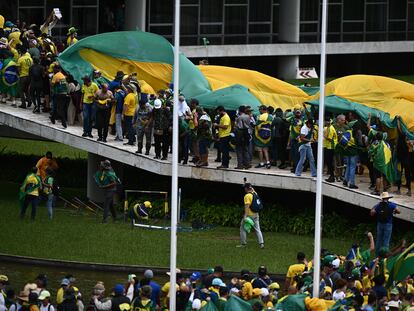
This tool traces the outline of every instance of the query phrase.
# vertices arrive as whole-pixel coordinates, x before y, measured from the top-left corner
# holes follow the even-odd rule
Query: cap
[[[201,300],[197,298],[193,300],[192,305],[192,309],[196,309],[197,310],[201,309]]]
[[[397,288],[395,287],[390,291],[390,295],[399,295],[399,292]]]
[[[388,194],[390,193],[386,192],[382,192],[380,196],[381,200],[392,198],[394,197]]]
[[[144,204],[145,207],[148,208],[152,208],[152,205],[150,201],[145,201]]]
[[[274,290],[278,290],[280,289],[280,285],[276,282],[274,282],[269,285],[269,289]]]
[[[201,273],[197,271],[198,272],[193,272],[190,277],[191,282],[192,281],[196,281],[200,279],[201,277]]]
[[[400,303],[398,301],[390,300],[387,304],[388,307],[391,307],[400,308]]]
[[[114,288],[114,293],[119,295],[124,293],[124,289],[123,285],[119,284],[117,284]]]
[[[43,300],[47,298],[50,298],[51,295],[49,291],[45,290],[42,290],[38,298],[38,300]]]
[[[325,286],[324,288],[324,292],[327,293],[328,293],[332,294],[332,288],[329,286]]]
[[[0,282],[4,284],[7,284],[8,282],[8,277],[5,275],[0,275]]]
[[[69,279],[66,278],[62,279],[61,284],[61,285],[68,286],[70,283]]]
[[[266,297],[269,296],[269,290],[266,288],[261,288],[261,295],[262,297]]]
[[[68,35],[70,35],[77,32],[79,30],[74,27],[70,27],[68,30],[67,36]]]
[[[212,281],[212,286],[215,286],[224,287],[227,285],[219,278],[214,278]]]
[[[154,276],[153,271],[149,269],[147,269],[146,271],[145,269],[144,276],[146,279],[152,279]]]
[[[233,287],[230,289],[230,293],[233,294],[238,294],[239,293],[239,289],[235,287]]]
[[[340,264],[340,260],[341,259],[337,258],[333,260],[332,263],[333,268],[338,269]]]
[[[19,299],[23,301],[28,302],[29,298],[28,296],[28,292],[24,291],[21,291],[17,297]]]
[[[160,109],[162,105],[162,103],[160,99],[156,99],[154,102],[154,108],[156,109]]]

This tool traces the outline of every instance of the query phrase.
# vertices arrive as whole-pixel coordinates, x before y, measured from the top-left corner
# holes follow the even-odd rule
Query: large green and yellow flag
[[[387,283],[387,287],[392,287],[394,282],[402,281],[408,276],[414,273],[414,242],[403,252],[393,257],[388,259],[387,262],[388,263],[387,267],[389,271],[389,277]]]
[[[400,179],[399,173],[394,164],[392,157],[392,152],[390,146],[384,141],[382,140],[372,144],[371,145],[368,152],[373,159],[373,166],[384,175],[390,183],[394,183]]]

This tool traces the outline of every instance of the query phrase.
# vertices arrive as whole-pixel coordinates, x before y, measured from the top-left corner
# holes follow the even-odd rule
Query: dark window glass
[[[79,30],[79,35],[82,36],[90,35],[98,33],[97,32],[97,9],[95,8],[73,8],[72,24],[77,26],[76,27],[81,30]]]
[[[388,40],[391,41],[399,41],[406,40],[406,33],[404,32],[392,32],[388,33]]]
[[[339,32],[341,29],[341,6],[339,5],[329,5],[328,8],[328,12],[329,16],[328,21],[328,32]]]
[[[407,36],[407,40],[414,40],[414,32],[408,32]]]
[[[181,33],[185,35],[188,34],[198,34],[198,7],[181,7],[181,23],[180,27],[181,29]]]
[[[245,36],[228,36],[226,37],[225,35],[224,40],[224,44],[246,44],[247,42],[247,37]]]
[[[344,20],[363,20],[364,18],[364,0],[343,0]]]
[[[386,4],[369,4],[371,5],[367,5],[366,24],[366,30],[369,31],[385,31],[387,11],[386,13]]]
[[[73,5],[97,5],[97,0],[73,0]]]
[[[414,4],[409,4],[408,9],[408,29],[410,30],[414,30]]]
[[[389,2],[389,18],[392,19],[405,19],[406,17],[407,0],[392,0],[390,1]]]
[[[56,28],[60,26],[66,27],[69,26],[70,22],[70,1],[64,0],[48,0],[46,4],[46,13],[47,17],[52,12],[53,8],[59,8],[61,12],[62,16],[62,18],[59,23],[55,26]]]
[[[150,3],[150,22],[153,23],[173,23],[173,18],[174,14],[173,7],[173,0],[152,0],[148,3]]]
[[[247,2],[247,0],[225,0],[225,3],[228,4],[246,4]]]
[[[270,24],[250,24],[249,27],[249,33],[270,33]]]
[[[27,26],[34,23],[39,25],[40,20],[42,24],[44,20],[45,20],[43,8],[30,9],[26,9],[22,8],[24,9],[19,9],[19,20],[22,21],[26,22]]]
[[[389,22],[389,31],[405,31],[406,27],[406,22],[404,21],[398,21],[400,22],[395,21],[393,22]]]
[[[342,38],[344,39],[341,41],[348,42],[362,42],[363,40],[363,34],[343,34]]]
[[[317,21],[318,19],[319,4],[319,0],[301,0],[300,7],[300,17],[301,21]]]
[[[300,26],[300,32],[317,32],[318,30],[318,24],[316,23],[302,23]]]
[[[317,34],[301,34],[300,37],[300,42],[303,43],[313,43],[318,42],[319,37],[318,36]]]
[[[274,5],[275,4],[279,4],[281,2],[278,0],[273,0]]]
[[[199,0],[201,1],[200,10],[200,14],[201,22],[222,22],[223,18],[223,0]]]
[[[161,35],[172,35],[173,31],[172,29],[173,29],[172,25],[168,25],[170,26],[150,26],[150,30],[148,31]]]
[[[340,42],[341,40],[341,38],[340,34],[327,34],[327,42]]]
[[[200,25],[200,33],[203,34],[221,34],[222,32],[222,25]]]
[[[0,6],[1,16],[2,14],[4,18],[5,16],[8,20],[15,21],[17,18],[17,6],[13,1],[13,3],[6,1],[2,1],[1,5]]]
[[[386,33],[372,33],[370,34],[366,34],[366,40],[364,41],[385,41],[386,39]]]
[[[20,0],[19,2],[19,6],[44,6],[44,1],[42,0]],[[12,1],[10,2],[15,2],[17,6],[17,1]]]
[[[181,0],[181,4],[198,4],[199,2],[199,0]]]
[[[279,40],[277,35],[273,35],[275,36],[272,36],[272,43],[278,43]]]
[[[364,24],[363,22],[344,22],[343,25],[343,31],[346,32],[363,32]]]
[[[266,44],[270,43],[271,37],[269,36],[249,36],[248,43],[251,44]]]
[[[189,45],[197,45],[198,40],[197,37],[185,37],[181,36],[180,39],[180,44],[184,46]]]
[[[245,34],[247,29],[247,7],[245,6],[230,6],[225,8],[225,33],[228,34]]]
[[[328,0],[328,4],[342,4],[342,0]]]
[[[279,25],[279,7],[278,5],[274,5],[273,8],[273,33],[278,33]]]
[[[261,0],[257,1],[250,1],[249,8],[249,17],[250,21],[270,21],[271,17],[271,4],[272,6],[271,0]]]
[[[209,42],[209,45],[221,45],[222,43],[222,39],[221,35],[220,37],[212,37],[211,36],[207,37],[207,38]],[[204,43],[202,39],[202,38],[203,37],[199,38],[199,45],[204,45]]]

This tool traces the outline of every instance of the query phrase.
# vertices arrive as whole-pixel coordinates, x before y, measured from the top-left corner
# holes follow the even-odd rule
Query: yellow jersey
[[[328,125],[330,126],[324,127],[324,136],[323,147],[330,150],[334,149],[336,145],[338,140],[337,133],[335,129],[332,125]]]
[[[253,194],[251,193],[247,193],[244,197],[244,206],[249,205],[248,212],[247,211],[247,216],[252,216],[256,215],[256,213],[252,211],[250,207],[253,201]]]
[[[67,45],[68,47],[78,42],[78,39],[76,38],[72,38],[70,35],[67,39]]]
[[[27,195],[38,196],[39,196],[39,183],[40,183],[36,175],[32,174],[31,175],[27,177],[24,187],[29,184],[32,184],[38,186],[32,191],[27,193]]]
[[[17,64],[19,68],[19,77],[27,77],[29,74],[29,68],[32,66],[33,62],[33,61],[29,53],[27,52],[24,54],[18,59]]]
[[[137,104],[137,101],[136,94],[132,93],[128,93],[124,100],[124,115],[127,116],[134,116]]]
[[[94,100],[94,96],[95,94],[99,89],[98,85],[96,83],[92,82],[91,83],[88,87],[86,84],[83,84],[82,89],[83,99],[83,103],[88,104],[92,104]],[[90,98],[91,97],[93,98]]]
[[[218,136],[219,138],[223,138],[229,136],[231,132],[231,121],[229,116],[226,112],[220,119],[219,125],[224,126],[228,125],[226,129],[220,128],[219,128],[218,132]]]

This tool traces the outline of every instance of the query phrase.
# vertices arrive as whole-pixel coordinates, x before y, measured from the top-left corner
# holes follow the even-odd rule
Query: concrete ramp
[[[81,136],[83,131],[80,126],[70,126],[66,129],[62,129],[58,120],[54,126],[50,121],[48,114],[33,114],[31,110],[15,108],[5,104],[0,104],[0,124],[18,130],[49,140],[61,143],[104,157],[160,175],[171,176],[171,156],[167,161],[155,160],[153,150],[149,156],[135,154],[136,146],[124,146],[122,142],[116,142],[111,135],[107,143],[97,142],[96,139],[85,138]],[[316,185],[315,179],[304,173],[302,177],[296,177],[288,170],[282,170],[275,168],[263,169],[236,170],[231,168],[236,165],[234,153],[228,170],[217,170],[214,158],[210,158],[210,166],[205,168],[198,168],[192,165],[179,165],[178,173],[180,178],[186,178],[228,183],[242,184],[244,176],[255,186],[299,191],[315,192]],[[342,183],[323,183],[323,194],[328,197],[347,202],[354,205],[370,209],[379,201],[378,197],[370,194],[368,176],[357,175],[356,177],[359,188],[355,190],[342,186]],[[401,214],[397,217],[414,223],[414,199],[403,195],[395,195],[393,200],[401,209]]]

